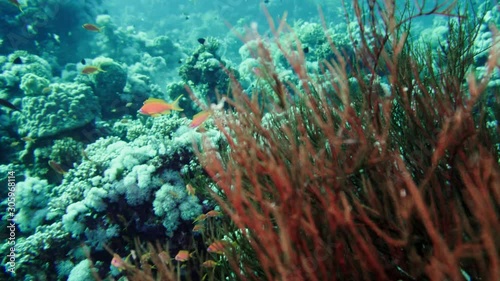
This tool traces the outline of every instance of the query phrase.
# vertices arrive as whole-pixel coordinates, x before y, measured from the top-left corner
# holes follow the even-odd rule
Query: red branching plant
[[[272,62],[270,53],[258,36],[259,46],[256,56],[271,91],[253,91],[251,98],[233,78],[230,95],[225,98],[232,110],[214,112],[215,123],[227,142],[227,147],[215,145],[207,139],[198,154],[207,171],[222,192],[212,194],[243,236],[234,251],[228,252],[227,256],[237,278],[243,280],[431,280],[500,280],[500,223],[500,170],[497,149],[494,144],[500,132],[486,129],[482,99],[488,91],[487,84],[500,59],[499,36],[493,27],[494,45],[490,50],[486,74],[478,80],[473,74],[465,75],[471,65],[469,53],[451,56],[451,52],[463,52],[477,27],[468,28],[463,22],[456,26],[459,33],[472,32],[469,37],[461,37],[461,45],[450,45],[448,55],[456,59],[447,65],[460,65],[462,69],[430,68],[429,53],[416,50],[407,39],[412,16],[397,20],[393,1],[369,1],[365,12],[355,0],[355,14],[362,39],[356,49],[358,61],[346,60],[330,39],[331,49],[336,55],[334,60],[322,62],[322,71],[312,76],[307,70],[300,42],[296,40],[297,51],[276,41],[298,78],[298,85],[281,82]],[[380,69],[390,74],[390,96],[383,94],[376,76]],[[427,11],[421,6],[416,15],[437,14],[450,15],[450,3]],[[276,31],[270,22],[277,39],[286,26],[283,22]],[[356,89],[349,81],[355,79]]]

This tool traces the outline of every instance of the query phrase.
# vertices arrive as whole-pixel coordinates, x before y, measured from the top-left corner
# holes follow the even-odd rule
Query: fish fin
[[[167,110],[166,110],[160,113],[162,115],[166,115],[171,113],[171,110],[169,109]]]
[[[163,99],[155,98],[148,98],[145,102],[144,100],[144,104],[146,104],[154,102],[158,102],[166,104],[166,103]]]
[[[183,95],[181,94],[180,96],[176,98],[176,99],[171,105],[172,109],[171,107],[171,110],[182,111],[183,111],[183,109],[179,107],[178,102],[179,104],[179,101],[182,97]]]
[[[150,116],[155,118],[161,116],[161,114],[154,114],[150,115]]]

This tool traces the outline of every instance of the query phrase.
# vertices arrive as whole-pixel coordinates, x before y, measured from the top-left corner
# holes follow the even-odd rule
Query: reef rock
[[[13,116],[19,135],[37,138],[52,136],[65,131],[75,129],[83,126],[93,121],[100,111],[98,100],[89,86],[79,83],[55,83],[45,86],[46,80],[33,74],[25,74],[21,80],[21,88],[26,94],[22,99],[22,112],[15,112]],[[41,89],[41,85],[46,87]]]

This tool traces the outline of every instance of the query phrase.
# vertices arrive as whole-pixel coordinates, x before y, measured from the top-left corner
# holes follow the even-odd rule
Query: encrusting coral
[[[13,112],[13,119],[18,129],[18,134],[22,136],[28,136],[32,138],[39,138],[53,136],[62,132],[82,127],[93,121],[99,113],[100,107],[96,97],[90,87],[86,85],[78,83],[54,83],[41,88],[40,84],[45,85],[42,78],[37,77],[33,74],[27,74],[22,78],[21,87],[27,94],[22,99],[22,112]]]

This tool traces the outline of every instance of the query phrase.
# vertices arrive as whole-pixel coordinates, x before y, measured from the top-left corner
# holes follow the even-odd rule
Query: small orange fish
[[[95,25],[90,23],[87,23],[82,25],[83,28],[89,31],[96,32],[101,32],[104,27],[99,27]]]
[[[199,233],[200,232],[204,229],[204,225],[202,224],[197,224],[193,227],[192,231],[195,232]]]
[[[187,193],[190,195],[194,196],[195,194],[195,190],[191,184],[187,184],[186,187]]]
[[[62,168],[60,164],[52,160],[49,160],[48,163],[51,168],[55,171],[60,174],[64,174],[63,175],[67,173],[67,171],[66,171]]]
[[[215,210],[212,210],[210,211],[205,214],[207,218],[212,217],[217,217],[221,215],[221,213]]]
[[[81,155],[85,160],[89,161],[93,162],[92,161],[89,157],[85,150],[82,148],[81,151]]]
[[[175,260],[182,262],[187,261],[190,257],[191,256],[189,252],[186,250],[180,250],[176,256],[175,255]]]
[[[9,2],[15,6],[22,12],[23,12],[21,5],[17,0],[9,0]]]
[[[195,128],[201,125],[211,116],[212,112],[213,111],[207,110],[206,111],[202,111],[193,116],[192,122],[190,123],[189,127],[191,128]]]
[[[181,95],[172,103],[168,103],[165,101],[161,99],[154,98],[150,98],[145,101],[143,106],[140,108],[138,112],[142,114],[147,115],[154,117],[160,116],[160,115],[164,114],[168,114],[173,110],[179,111],[183,111],[183,109],[179,107],[178,103],[182,95]]]
[[[90,66],[86,66],[82,69],[81,74],[89,75],[94,74],[97,72],[107,72],[103,70],[100,67],[96,66],[92,66],[88,65]]]
[[[116,253],[113,255],[113,259],[111,261],[111,265],[115,267],[120,271],[126,269],[126,264],[124,260],[117,254]]]
[[[204,214],[202,214],[198,216],[193,222],[195,223],[199,221],[204,221],[206,219],[206,215]]]
[[[208,268],[212,268],[218,265],[218,263],[213,260],[208,260],[204,262],[200,265],[203,267]]]
[[[221,255],[224,253],[224,249],[228,246],[229,243],[225,241],[222,241],[218,240],[216,241],[215,241],[211,244],[209,246],[207,249],[207,250],[209,253],[213,253]]]

